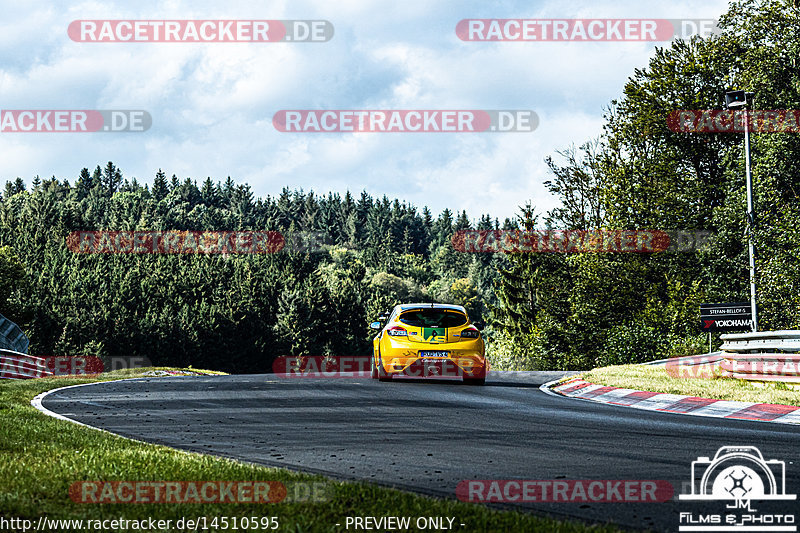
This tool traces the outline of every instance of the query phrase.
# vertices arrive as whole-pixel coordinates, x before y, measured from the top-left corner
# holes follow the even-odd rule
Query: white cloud
[[[601,132],[603,108],[616,97],[635,68],[645,66],[654,49],[653,43],[483,43],[459,41],[454,26],[462,18],[497,17],[586,18],[590,17],[717,18],[726,8],[726,0],[686,0],[676,3],[620,1],[527,2],[427,1],[310,0],[287,2],[209,1],[75,2],[67,6],[40,1],[24,2],[0,1],[4,16],[0,33],[0,100],[4,109],[147,109],[155,121],[150,131],[142,134],[0,134],[0,149],[4,153],[2,179],[40,175],[74,179],[81,168],[114,160],[127,175],[150,182],[157,169],[195,179],[232,177],[249,182],[257,195],[277,194],[284,185],[322,192],[366,191],[432,207],[433,211],[466,209],[473,219],[486,212],[501,219],[517,214],[517,206],[530,199],[541,212],[556,204],[542,184],[549,177],[544,158],[559,149],[591,139]],[[327,19],[335,25],[335,37],[325,44],[129,44],[74,43],[65,30],[72,19],[172,19],[177,18]],[[484,134],[314,134],[278,133],[271,125],[272,116],[279,109],[534,109],[542,121],[534,133]]]

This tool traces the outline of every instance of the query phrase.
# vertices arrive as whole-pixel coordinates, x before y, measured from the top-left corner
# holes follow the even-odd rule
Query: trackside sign
[[[734,331],[750,330],[752,327],[752,314],[749,302],[738,302],[736,303],[717,303],[701,304],[700,309],[700,327],[703,332]]]

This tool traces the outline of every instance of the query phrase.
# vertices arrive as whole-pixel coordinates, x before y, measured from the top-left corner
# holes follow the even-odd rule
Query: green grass
[[[715,399],[762,403],[793,405],[800,406],[800,391],[790,389],[781,384],[756,384],[741,380],[726,378],[679,378],[669,375],[664,366],[634,365],[621,365],[595,369],[582,375],[582,379],[598,384],[610,386]]]
[[[318,531],[343,531],[345,516],[449,516],[466,525],[461,531],[618,532],[614,526],[596,526],[560,521],[521,512],[492,510],[482,505],[428,497],[359,482],[337,482],[318,476],[247,464],[212,456],[184,452],[161,446],[139,443],[49,417],[32,408],[29,401],[38,394],[54,388],[83,383],[141,375],[141,370],[116,372],[92,378],[53,378],[19,381],[0,380],[0,517],[30,519],[35,523],[42,514],[50,518],[99,519],[123,518],[137,520],[150,518],[178,520],[182,517],[212,517],[278,516],[281,531],[305,532]],[[68,496],[70,484],[79,481],[101,481],[105,480],[192,481],[208,480],[227,481],[280,481],[288,486],[300,482],[322,482],[328,484],[330,499],[323,503],[221,504],[76,504]]]

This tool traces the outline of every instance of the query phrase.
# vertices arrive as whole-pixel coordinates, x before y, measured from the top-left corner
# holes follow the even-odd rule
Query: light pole
[[[753,195],[751,172],[749,129],[750,129],[749,121],[748,106],[752,101],[754,93],[742,91],[732,91],[726,93],[726,104],[729,109],[743,108],[745,143],[746,179],[747,201],[747,212],[748,220],[747,229],[749,248],[750,297],[751,302],[752,328],[753,332],[758,331],[758,325],[756,299],[755,256],[753,237],[753,230],[756,222]]]

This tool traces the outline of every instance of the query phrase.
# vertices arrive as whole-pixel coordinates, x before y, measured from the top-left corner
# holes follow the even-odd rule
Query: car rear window
[[[399,319],[401,323],[416,327],[443,327],[447,328],[460,326],[467,323],[467,317],[462,313],[433,308],[429,309],[419,309],[402,312]]]

